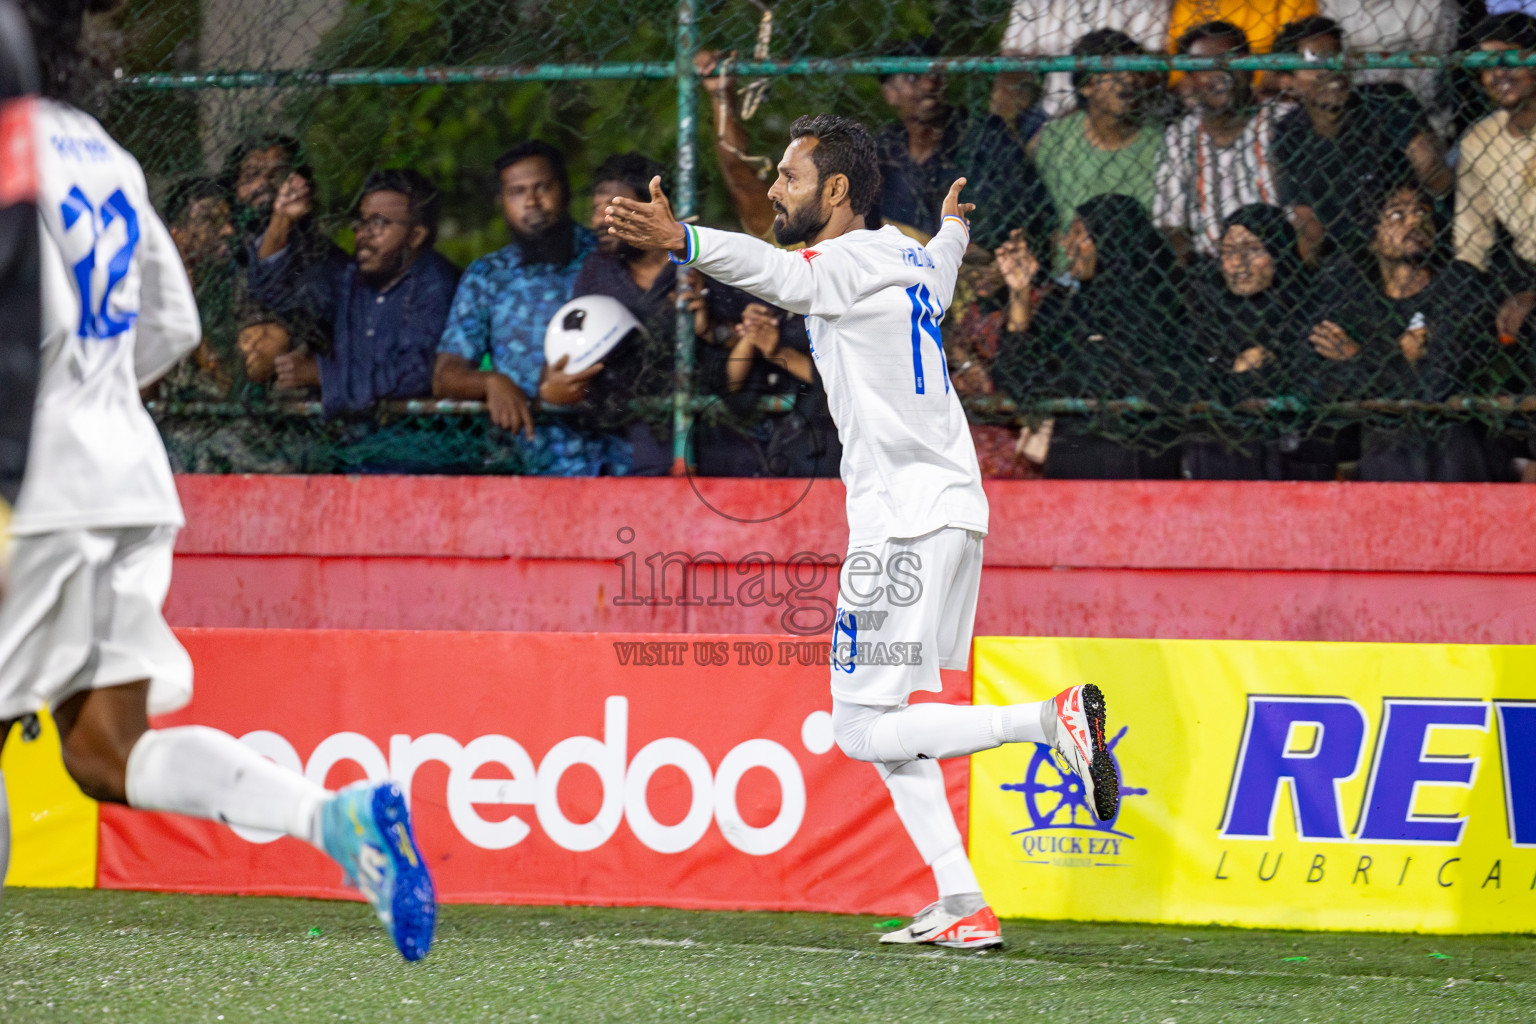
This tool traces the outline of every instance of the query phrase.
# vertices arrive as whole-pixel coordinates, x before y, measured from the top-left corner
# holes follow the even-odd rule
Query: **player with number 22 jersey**
[[[93,118],[56,99],[44,98],[25,111],[38,164],[42,307],[41,370],[28,462],[11,525],[15,539],[11,588],[0,607],[0,746],[15,721],[48,709],[58,726],[65,767],[86,794],[96,799],[288,834],[332,857],[365,896],[407,960],[426,955],[436,919],[434,887],[413,836],[403,795],[394,783],[359,783],[335,793],[259,755],[226,733],[200,726],[149,728],[146,716],[180,709],[191,699],[192,663],[161,614],[171,575],[173,541],[183,519],[168,458],[139,392],[196,347],[202,334],[194,297],[173,241],[151,206],[141,167]],[[28,0],[46,69],[76,57],[81,12],[61,14],[54,0]],[[4,874],[9,832],[5,801],[0,798],[0,878]],[[69,78],[54,73],[44,85]]]

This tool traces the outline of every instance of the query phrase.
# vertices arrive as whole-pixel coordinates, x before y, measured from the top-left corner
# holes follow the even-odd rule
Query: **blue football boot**
[[[322,833],[325,851],[343,867],[348,883],[360,889],[406,961],[417,961],[427,954],[433,938],[436,904],[433,883],[412,834],[408,809],[401,789],[392,781],[377,783],[362,781],[341,789],[322,807]]]

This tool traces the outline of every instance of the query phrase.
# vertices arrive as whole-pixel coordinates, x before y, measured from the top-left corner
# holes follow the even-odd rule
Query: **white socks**
[[[891,795],[898,816],[926,864],[932,869],[944,910],[961,917],[986,906],[947,799],[938,759],[961,756],[1011,743],[1047,743],[1044,724],[1054,707],[1051,700],[1005,706],[972,706],[926,703],[897,708],[853,704],[833,699],[833,733],[840,748],[852,758],[874,762]]]
[[[951,851],[963,849],[961,839],[945,790],[942,771],[934,761],[906,761],[897,763],[876,764],[876,767],[890,792],[898,816],[911,836],[925,864],[933,865]]]
[[[1055,714],[1053,698],[1038,702],[1018,704],[994,708],[994,733],[1005,743],[1032,742],[1047,745],[1051,744],[1045,732],[1045,722]]]
[[[855,759],[882,762],[895,762],[916,759],[938,759],[967,755],[1007,743],[1026,742],[1047,743],[1042,718],[1052,701],[1002,706],[968,706],[931,703],[916,704],[897,709],[853,704],[834,700],[833,716],[834,734],[843,751]]]
[[[924,861],[933,871],[941,898],[964,894],[976,894],[979,899],[980,886],[965,852],[945,790],[942,770],[934,760],[911,760],[876,765],[891,795],[896,812]]]
[[[202,725],[147,731],[134,746],[127,761],[126,788],[129,805],[138,809],[174,812],[222,823],[282,832],[321,848],[320,809],[330,793],[306,778],[259,755],[228,734]]]
[[[980,886],[964,848],[957,845],[933,862],[931,866],[940,896],[945,897],[961,894],[980,893]]]

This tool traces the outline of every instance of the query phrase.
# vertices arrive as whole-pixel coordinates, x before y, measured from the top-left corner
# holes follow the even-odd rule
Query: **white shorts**
[[[150,679],[149,712],[156,715],[183,708],[191,698],[193,664],[161,615],[170,580],[175,527],[164,525],[136,528],[67,530],[14,537],[9,590],[0,604],[0,722],[58,705],[77,692]]]
[[[856,704],[889,706],[904,704],[912,691],[941,691],[940,668],[964,669],[968,664],[982,565],[982,534],[949,526],[917,538],[894,538],[850,549],[840,573],[838,610],[832,650],[831,691],[838,700]]]

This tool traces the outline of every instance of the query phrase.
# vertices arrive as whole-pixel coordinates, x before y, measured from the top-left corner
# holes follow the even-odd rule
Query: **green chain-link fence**
[[[439,249],[460,266],[508,242],[491,163],[512,142],[537,136],[561,148],[573,171],[578,222],[592,169],[610,154],[636,149],[673,166],[673,206],[705,223],[767,233],[766,187],[794,116],[824,110],[856,117],[877,130],[885,176],[880,215],[920,236],[937,227],[937,201],[954,176],[968,176],[975,243],[944,325],[951,380],[967,402],[985,471],[1000,474],[1332,477],[1354,464],[1365,478],[1504,479],[1530,459],[1534,317],[1527,322],[1536,277],[1536,35],[1518,16],[1484,20],[1515,5],[1461,0],[909,0],[665,0],[521,3],[505,0],[134,0],[95,40],[118,71],[103,100],[111,129],[141,158],[159,195],[200,174],[232,182],[249,145],[292,134],[315,172],[323,230],[347,247],[353,200],[370,168],[412,166],[439,184],[445,213]],[[201,274],[208,354],[175,374],[154,405],[179,463],[195,470],[537,472],[475,404],[387,403],[371,416],[325,420],[308,398],[246,381],[226,286],[240,268]],[[647,395],[651,419],[683,456],[695,410],[718,405],[697,365],[731,337],[727,323],[696,338],[692,317],[682,316],[669,360],[673,399]]]

